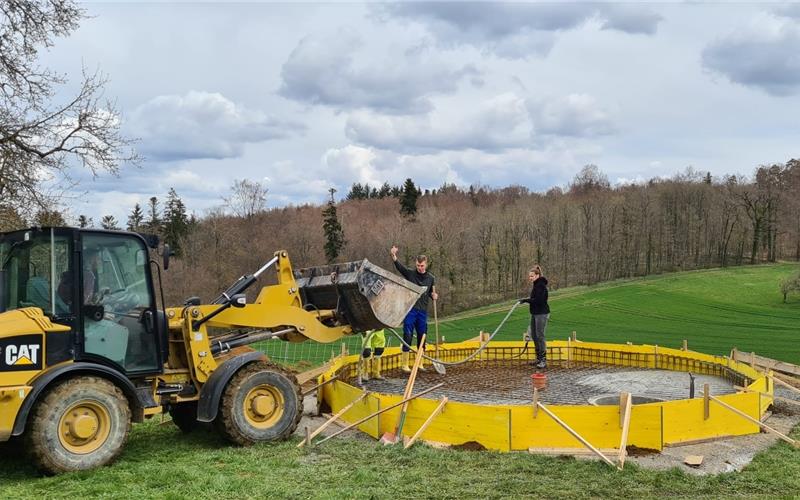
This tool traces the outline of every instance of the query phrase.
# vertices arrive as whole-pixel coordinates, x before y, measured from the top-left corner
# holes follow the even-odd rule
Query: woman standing
[[[537,264],[532,267],[529,271],[528,279],[532,286],[530,297],[527,299],[521,299],[519,303],[528,303],[530,308],[531,320],[530,328],[535,346],[536,360],[533,364],[537,368],[541,369],[546,368],[546,350],[545,331],[549,317],[550,309],[548,303],[548,291],[547,287],[548,281],[542,274],[541,267]]]

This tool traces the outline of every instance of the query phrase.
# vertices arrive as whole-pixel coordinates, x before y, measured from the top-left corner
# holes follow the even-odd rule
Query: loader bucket
[[[365,260],[296,270],[295,276],[304,305],[308,309],[335,309],[339,317],[352,326],[354,333],[372,329],[401,326],[404,318],[426,288],[416,285],[393,273],[389,272]]]

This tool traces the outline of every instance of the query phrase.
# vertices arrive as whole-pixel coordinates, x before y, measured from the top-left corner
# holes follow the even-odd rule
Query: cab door
[[[134,234],[96,231],[83,233],[80,262],[81,276],[81,288],[80,292],[82,333],[84,357],[89,359],[98,357],[121,367],[129,374],[146,374],[160,372],[162,368],[160,341],[156,324],[156,304],[150,271],[148,250],[142,238]]]

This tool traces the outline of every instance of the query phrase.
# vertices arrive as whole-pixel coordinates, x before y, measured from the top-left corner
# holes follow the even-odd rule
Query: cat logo
[[[41,369],[42,365],[42,337],[39,335],[25,335],[18,337],[0,340],[0,371],[13,371],[34,370]]]
[[[35,344],[25,344],[17,346],[12,344],[7,346],[5,349],[5,362],[7,366],[37,365],[39,350],[40,346]]]

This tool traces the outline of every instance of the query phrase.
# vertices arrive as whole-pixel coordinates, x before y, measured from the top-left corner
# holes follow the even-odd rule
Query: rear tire
[[[224,436],[235,444],[246,446],[259,442],[282,440],[288,438],[295,431],[302,415],[302,396],[294,375],[274,365],[264,362],[256,362],[246,366],[237,372],[228,383],[223,393],[218,414],[215,423],[217,427]]]
[[[106,379],[90,376],[79,376],[57,384],[53,387],[38,401],[30,418],[25,438],[26,444],[34,462],[44,473],[51,474],[96,468],[112,462],[121,452],[127,439],[131,423],[131,413],[127,399],[118,387]]]

